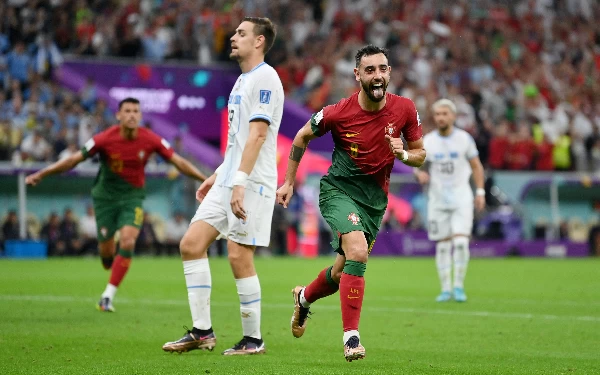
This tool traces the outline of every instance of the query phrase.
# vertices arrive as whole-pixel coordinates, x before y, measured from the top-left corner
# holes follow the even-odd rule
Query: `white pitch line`
[[[589,322],[600,323],[600,316],[570,316],[543,314],[501,312],[487,311],[476,311],[454,310],[432,309],[397,307],[371,307],[367,305],[363,307],[363,311],[382,312],[428,314],[483,317],[510,319],[524,319],[559,320]],[[70,302],[93,303],[98,301],[92,298],[69,296],[41,295],[0,295],[0,300],[9,301],[54,302]],[[120,298],[115,301],[118,304],[166,305],[188,306],[188,302],[184,300],[146,299],[132,299]],[[266,308],[283,309],[292,309],[292,304],[274,303],[263,303],[262,306]],[[229,302],[217,302],[211,301],[212,306],[227,306],[233,308],[239,306],[237,303]],[[339,305],[321,304],[314,309],[335,310],[339,310]]]

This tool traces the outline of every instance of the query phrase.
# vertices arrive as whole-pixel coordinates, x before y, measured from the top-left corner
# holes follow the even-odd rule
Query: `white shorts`
[[[227,238],[239,244],[261,246],[269,246],[271,225],[275,201],[275,194],[267,189],[262,185],[248,181],[244,196],[244,208],[248,217],[243,221],[233,214],[230,203],[232,192],[232,188],[214,185],[201,203],[190,223],[202,220],[216,228],[220,233],[222,237]]]
[[[454,209],[440,209],[429,206],[428,210],[428,238],[432,241],[438,241],[457,235],[462,235],[471,236],[473,223],[473,205],[466,205],[462,207]]]

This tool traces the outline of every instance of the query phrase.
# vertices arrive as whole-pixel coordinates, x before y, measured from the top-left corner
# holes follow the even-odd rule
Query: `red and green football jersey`
[[[98,153],[100,158],[100,168],[92,192],[92,197],[101,199],[122,200],[145,197],[145,177],[144,168],[151,154],[156,152],[166,160],[170,160],[174,152],[168,142],[148,129],[144,128],[138,128],[138,134],[136,138],[131,140],[124,138],[120,133],[120,128],[117,124],[104,131],[97,134],[85,144],[81,150],[86,159]]]
[[[346,194],[363,207],[374,213],[384,213],[388,202],[387,196],[391,171],[394,164],[395,158],[385,137],[386,134],[396,138],[402,134],[407,141],[416,141],[422,137],[422,130],[415,105],[410,99],[389,93],[386,94],[386,103],[383,109],[376,112],[365,111],[359,106],[357,93],[333,105],[327,106],[319,112],[312,115],[311,122],[313,133],[319,137],[330,131],[335,145],[332,157],[332,164],[323,179]]]

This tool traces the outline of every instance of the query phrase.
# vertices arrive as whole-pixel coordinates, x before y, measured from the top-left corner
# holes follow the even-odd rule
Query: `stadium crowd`
[[[270,17],[279,25],[279,35],[268,61],[277,68],[289,97],[315,110],[336,101],[357,89],[351,70],[354,66],[353,53],[358,46],[371,43],[389,48],[393,79],[388,90],[414,99],[425,126],[431,126],[430,105],[438,97],[448,97],[457,103],[459,111],[458,126],[469,131],[475,137],[483,161],[489,168],[517,170],[567,170],[594,171],[600,169],[600,26],[594,20],[600,16],[600,4],[591,0],[522,0],[513,2],[486,0],[448,2],[440,0],[303,0],[269,1],[105,0],[9,0],[0,4],[0,109],[0,159],[8,159],[19,145],[24,158],[48,160],[57,158],[63,150],[70,150],[113,120],[103,101],[96,100],[93,83],[80,93],[65,93],[51,81],[51,72],[63,59],[64,54],[129,57],[157,62],[169,60],[194,60],[201,64],[224,64],[228,61],[229,35],[244,14],[258,14]]]

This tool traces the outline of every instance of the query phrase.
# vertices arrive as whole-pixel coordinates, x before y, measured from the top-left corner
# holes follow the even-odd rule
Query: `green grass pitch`
[[[163,343],[180,337],[191,323],[181,262],[178,258],[136,258],[115,300],[116,313],[99,313],[94,306],[107,283],[108,273],[102,270],[99,259],[55,259],[40,261],[0,260],[0,374],[334,374],[600,374],[600,262],[596,259],[559,260],[555,259],[475,259],[471,262],[466,285],[469,302],[438,304],[433,301],[439,290],[433,259],[399,258],[371,258],[366,272],[366,291],[361,321],[361,339],[368,352],[364,360],[346,363],[343,357],[341,322],[338,294],[316,303],[304,337],[293,339],[289,327],[293,305],[290,291],[294,285],[310,282],[333,259],[260,258],[256,261],[262,288],[262,330],[267,348],[266,356],[224,357],[219,353],[241,339],[241,326],[235,285],[226,259],[211,259],[213,281],[212,300],[212,320],[219,341],[214,352],[194,351],[180,355],[161,352]]]

